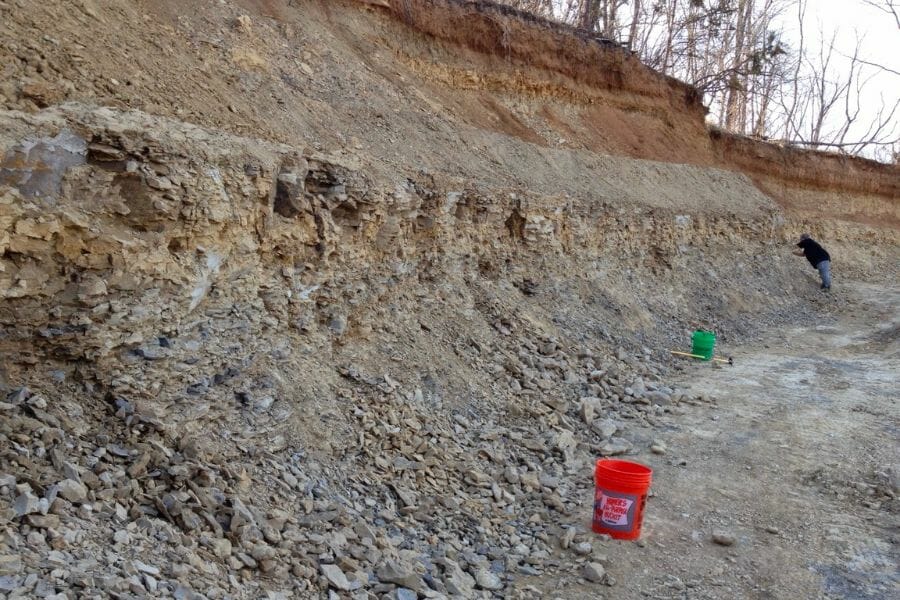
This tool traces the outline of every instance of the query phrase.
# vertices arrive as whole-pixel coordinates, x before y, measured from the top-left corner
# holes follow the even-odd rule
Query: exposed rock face
[[[170,4],[111,1],[109,5],[24,2],[28,9],[11,11],[0,1],[0,56],[12,74],[0,89],[0,272],[0,590],[11,598],[52,596],[77,590],[86,597],[273,598],[339,594],[364,597],[529,597],[521,576],[575,574],[610,585],[615,580],[595,556],[579,510],[591,497],[590,465],[597,456],[627,454],[658,440],[671,414],[700,402],[667,384],[666,349],[699,320],[726,339],[769,324],[810,318],[798,302],[810,289],[782,250],[810,222],[716,160],[696,103],[683,85],[660,79],[628,58],[554,31],[543,47],[567,51],[516,71],[530,59],[523,47],[510,48],[510,62],[498,64],[485,19],[456,37],[419,45],[435,24],[489,9],[457,3],[414,3],[413,29],[397,20],[398,2],[307,3],[303,19],[290,20],[294,8],[267,6],[269,18],[215,2],[206,16],[165,13]],[[869,255],[851,268],[896,267],[896,230],[836,216],[815,225],[845,257]],[[894,210],[880,184],[847,193],[880,216]],[[595,127],[627,116],[629,126],[659,146],[651,151],[623,132],[603,138]],[[682,165],[664,153],[682,137],[699,158]],[[587,74],[565,61],[600,56],[611,70]],[[466,68],[451,50],[464,43],[474,52]],[[148,23],[125,38],[114,33],[132,21]],[[540,26],[517,22],[520,34],[541,37]],[[495,91],[522,95],[512,103]],[[558,116],[584,127],[560,126]]]
[[[525,516],[548,512],[568,520],[582,496],[590,495],[590,479],[578,476],[594,457],[632,452],[632,427],[652,428],[687,399],[663,383],[663,369],[649,350],[620,348],[626,328],[641,327],[649,337],[669,334],[653,316],[669,303],[666,296],[640,293],[647,278],[683,297],[686,315],[714,297],[688,273],[728,246],[728,263],[759,257],[770,243],[791,235],[792,227],[746,179],[706,169],[608,161],[623,176],[608,183],[615,195],[642,199],[641,186],[687,195],[702,209],[671,211],[650,204],[597,204],[480,187],[437,175],[386,185],[352,160],[229,135],[158,117],[71,104],[32,116],[2,115],[4,157],[17,157],[2,189],[2,325],[7,397],[2,406],[4,443],[31,444],[31,458],[2,462],[2,488],[15,529],[6,547],[19,548],[29,576],[8,581],[16,593],[77,584],[102,594],[129,589],[154,594],[256,595],[248,580],[264,576],[267,588],[301,593],[330,588],[350,593],[377,586],[402,598],[426,592],[464,595],[505,591],[519,574],[553,572],[551,528]],[[747,289],[747,281],[775,281],[800,295],[801,284],[775,260],[765,271],[721,271],[718,279],[779,318],[772,296]],[[162,539],[168,559],[152,564],[144,551],[113,571],[90,544],[145,549]],[[730,188],[758,201],[725,216],[714,207]],[[572,560],[593,550],[579,534],[566,532]],[[47,560],[70,567],[65,582],[35,567]],[[590,581],[606,581],[601,564],[581,571]],[[741,319],[723,312],[719,329],[740,328]],[[510,514],[521,516],[521,526],[504,528]],[[396,525],[409,533],[401,541],[390,533]],[[640,166],[642,182],[624,176]],[[245,582],[222,585],[225,573]],[[456,541],[433,547],[432,536]],[[511,427],[524,419],[527,435]],[[35,172],[44,180],[28,188]]]
[[[359,325],[359,311],[371,310],[379,289],[398,267],[400,280],[418,272],[447,278],[462,272],[477,246],[479,265],[500,264],[514,253],[551,253],[572,264],[613,256],[665,272],[691,258],[681,244],[707,244],[727,234],[755,244],[790,232],[771,212],[775,209],[743,179],[705,170],[646,163],[639,180],[623,171],[610,184],[610,197],[653,198],[649,190],[666,188],[698,205],[717,206],[722,193],[756,198],[757,209],[742,201],[744,216],[719,216],[712,210],[686,218],[653,206],[624,210],[615,203],[590,207],[577,201],[527,196],[526,191],[454,191],[453,181],[433,177],[384,189],[351,161],[324,155],[299,156],[288,147],[242,139],[151,116],[72,106],[36,117],[6,116],[5,128],[21,135],[5,152],[18,166],[4,179],[13,185],[3,195],[3,295],[6,300],[0,315],[13,337],[31,336],[36,343],[77,358],[98,359],[125,347],[144,360],[164,359],[167,351],[155,342],[162,333],[176,331],[214,292],[217,298],[251,298],[282,329],[341,336]],[[66,158],[41,171],[48,162],[39,156],[14,158],[23,139],[50,144],[65,135],[79,160]],[[66,181],[59,191],[55,182],[29,200],[25,180],[38,171],[48,181]],[[370,300],[359,297],[343,309],[339,301],[358,294],[364,285]],[[337,272],[360,280],[339,285]],[[635,167],[609,162],[610,169]],[[328,329],[313,327],[322,319]]]

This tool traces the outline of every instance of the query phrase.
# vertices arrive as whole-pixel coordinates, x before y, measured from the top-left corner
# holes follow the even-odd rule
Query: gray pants
[[[816,267],[821,277],[822,283],[822,287],[825,289],[830,289],[831,285],[830,260],[825,260],[818,263]]]

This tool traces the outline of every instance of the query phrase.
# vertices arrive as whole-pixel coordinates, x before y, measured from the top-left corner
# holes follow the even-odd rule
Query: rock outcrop
[[[279,2],[199,3],[196,13],[183,15],[178,2],[77,2],[0,2],[0,51],[7,77],[0,92],[0,331],[0,591],[6,598],[143,597],[206,598],[348,597],[353,598],[538,597],[526,577],[574,572],[596,585],[614,585],[600,541],[588,535],[580,509],[591,495],[590,462],[597,456],[666,451],[663,432],[673,415],[714,403],[671,386],[667,347],[682,344],[697,323],[716,329],[723,343],[770,325],[811,319],[826,308],[806,300],[812,285],[787,251],[800,231],[811,230],[845,259],[834,266],[837,276],[897,270],[897,168],[775,149],[755,142],[709,137],[697,96],[683,84],[658,77],[621,51],[480,2],[308,2],[301,8]],[[832,209],[825,219],[808,211],[816,193]],[[579,60],[605,65],[589,72]]]

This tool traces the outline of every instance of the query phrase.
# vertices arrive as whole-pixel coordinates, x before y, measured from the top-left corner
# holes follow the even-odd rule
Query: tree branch
[[[897,25],[898,29],[900,29],[900,13],[892,0],[883,0],[883,5],[880,3],[873,0],[863,0],[864,4],[871,6],[885,13],[893,16]]]
[[[900,71],[897,71],[880,64],[871,62],[858,58],[855,58],[856,62],[870,66],[874,67],[882,71],[895,75],[900,76]],[[853,57],[839,52],[839,54],[845,58],[853,59]]]

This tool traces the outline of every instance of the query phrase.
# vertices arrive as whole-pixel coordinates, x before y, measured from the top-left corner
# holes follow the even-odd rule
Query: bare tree
[[[866,67],[874,67],[876,72],[883,67],[859,58],[864,40],[858,37],[853,53],[849,56],[840,54],[835,48],[836,32],[829,39],[821,34],[822,41],[815,53],[810,56],[802,46],[793,71],[795,79],[784,86],[780,100],[784,117],[782,131],[783,141],[816,148],[829,149],[851,154],[861,154],[867,151],[872,156],[887,158],[884,148],[893,149],[900,141],[897,118],[900,113],[900,97],[890,101],[882,96],[879,107],[863,107],[862,100],[867,85],[871,83],[875,73],[866,73]],[[842,56],[850,61],[843,65],[836,65],[837,59]]]
[[[616,41],[639,55],[644,63],[666,75],[672,75],[690,83],[702,93],[717,123],[728,130],[762,137],[779,138],[808,146],[854,153],[865,152],[892,160],[897,143],[898,102],[882,99],[880,108],[864,108],[860,100],[874,76],[899,76],[900,72],[862,58],[861,41],[850,55],[839,52],[834,35],[812,49],[804,27],[809,0],[499,0],[507,4],[593,32]],[[787,10],[795,10],[799,33],[792,44],[786,44],[781,30]],[[896,0],[858,0],[893,17],[900,29],[900,20]]]
[[[753,0],[738,0],[736,17],[735,22],[734,47],[731,53],[731,68],[728,74],[728,87],[725,105],[725,112],[724,125],[726,129],[733,130],[743,129],[743,124],[740,119],[741,108],[746,97],[745,76],[741,68],[746,56],[745,51],[746,37],[748,32],[750,16],[753,10]]]
[[[602,0],[583,0],[579,16],[578,26],[587,30],[594,30],[598,20],[600,12]]]
[[[639,25],[638,17],[641,13],[642,5],[641,0],[632,0],[632,17],[627,43],[627,48],[634,50],[634,42],[637,37],[637,33]]]

